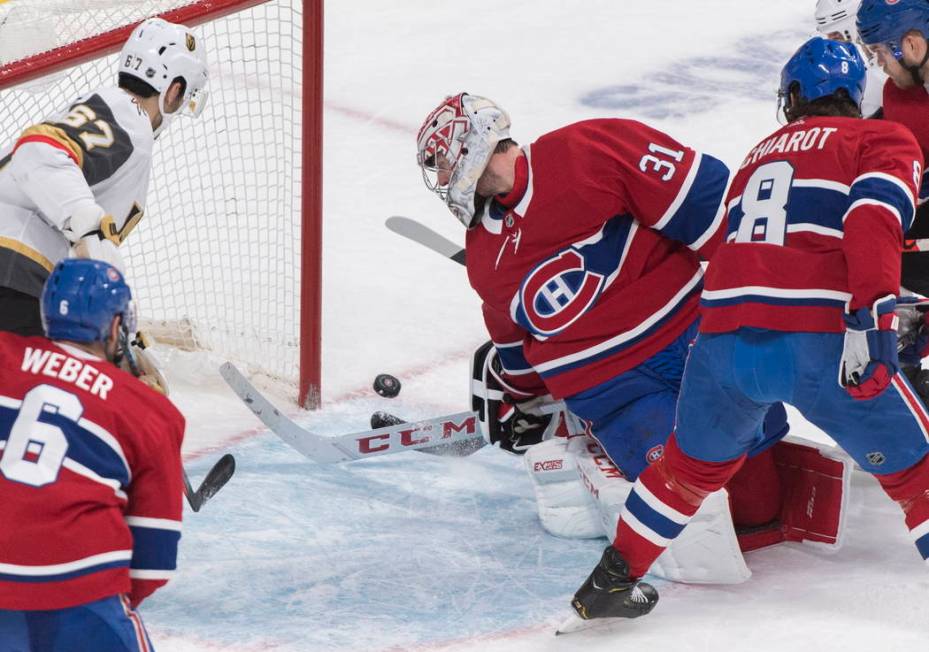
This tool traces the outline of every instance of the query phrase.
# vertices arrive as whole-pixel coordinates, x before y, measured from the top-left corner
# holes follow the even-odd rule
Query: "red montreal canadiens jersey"
[[[728,332],[744,326],[786,331],[843,332],[845,303],[849,302],[852,310],[871,305],[875,299],[899,292],[901,237],[912,222],[923,157],[909,130],[894,122],[832,117],[811,117],[791,123],[757,145],[748,155],[735,176],[727,198],[728,235],[709,265],[702,299],[702,332]]]
[[[185,420],[170,401],[111,364],[75,348],[40,337],[27,338],[0,332],[0,452],[0,609],[43,610],[67,608],[117,594],[130,594],[134,605],[167,581],[175,568],[182,513],[181,447]]]
[[[921,149],[924,160],[929,159],[929,93],[924,86],[918,86],[906,89],[900,89],[889,78],[885,84],[883,94],[883,115],[884,119],[902,124],[911,130]],[[929,196],[929,184],[924,170],[919,203],[923,203]]]
[[[708,258],[722,238],[722,199],[729,177],[728,168],[718,160],[684,146],[662,132],[632,120],[600,119],[577,123],[545,135],[525,149],[517,164],[515,187],[510,194],[487,203],[476,226],[468,230],[466,244],[469,280],[484,302],[485,321],[512,387],[530,393],[543,393],[537,373],[554,397],[571,396],[635,367],[675,340],[696,319],[702,280],[700,257]]]

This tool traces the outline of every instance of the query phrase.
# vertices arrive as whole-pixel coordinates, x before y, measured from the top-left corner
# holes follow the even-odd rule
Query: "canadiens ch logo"
[[[535,333],[548,336],[556,334],[569,326],[586,312],[593,304],[603,289],[604,276],[586,269],[584,256],[571,248],[542,263],[533,270],[524,282],[520,290],[520,304],[530,327]]]
[[[648,464],[652,464],[656,462],[663,456],[664,450],[664,446],[659,444],[659,445],[653,447],[647,451],[646,455],[646,459]]]

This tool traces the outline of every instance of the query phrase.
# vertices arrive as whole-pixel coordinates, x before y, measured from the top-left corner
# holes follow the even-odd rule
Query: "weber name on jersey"
[[[837,117],[809,117],[795,121],[761,142],[751,151],[734,178],[727,198],[728,222],[726,243],[720,246],[709,267],[702,299],[703,314],[701,332],[729,332],[745,326],[785,331],[844,332],[846,303],[853,310],[871,305],[879,297],[896,294],[899,288],[899,267],[881,261],[899,261],[903,234],[912,224],[924,157],[910,131],[895,122]]]
[[[470,283],[482,298],[485,321],[508,376],[523,390],[538,382],[537,371],[552,394],[561,398],[588,389],[640,364],[678,338],[696,317],[702,284],[701,257],[708,260],[722,236],[722,199],[730,175],[726,166],[715,158],[694,151],[661,132],[633,120],[599,119],[576,123],[545,135],[524,149],[525,156],[517,159],[515,186],[510,194],[487,203],[477,226],[467,231],[467,265]]]
[[[148,115],[129,93],[116,87],[101,89],[78,99],[61,112],[40,123],[25,129],[15,143],[0,151],[0,285],[37,297],[54,264],[68,255],[70,243],[60,231],[79,206],[94,202],[113,217],[121,242],[141,219],[150,177],[153,142],[153,130]]]
[[[117,367],[77,348],[38,337],[27,338],[9,333],[0,334],[0,516],[0,610],[45,610],[62,609],[125,593],[134,606],[173,576],[181,527],[183,489],[180,453],[185,419],[167,399]]]

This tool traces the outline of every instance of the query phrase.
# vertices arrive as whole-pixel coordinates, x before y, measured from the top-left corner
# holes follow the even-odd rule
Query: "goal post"
[[[210,69],[209,100],[200,119],[175,119],[157,140],[144,218],[124,245],[129,277],[143,320],[157,338],[180,348],[209,351],[294,388],[294,397],[303,407],[318,408],[321,398],[321,348],[323,33],[323,0],[0,0],[0,150],[12,144],[20,132],[89,91],[116,84],[116,55],[137,23],[154,15],[189,26],[204,42]]]

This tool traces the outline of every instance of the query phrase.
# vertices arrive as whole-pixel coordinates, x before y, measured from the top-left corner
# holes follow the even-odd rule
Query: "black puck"
[[[395,397],[399,394],[401,387],[400,381],[395,377],[389,374],[378,374],[374,380],[373,387],[376,393],[385,398],[391,398]]]

